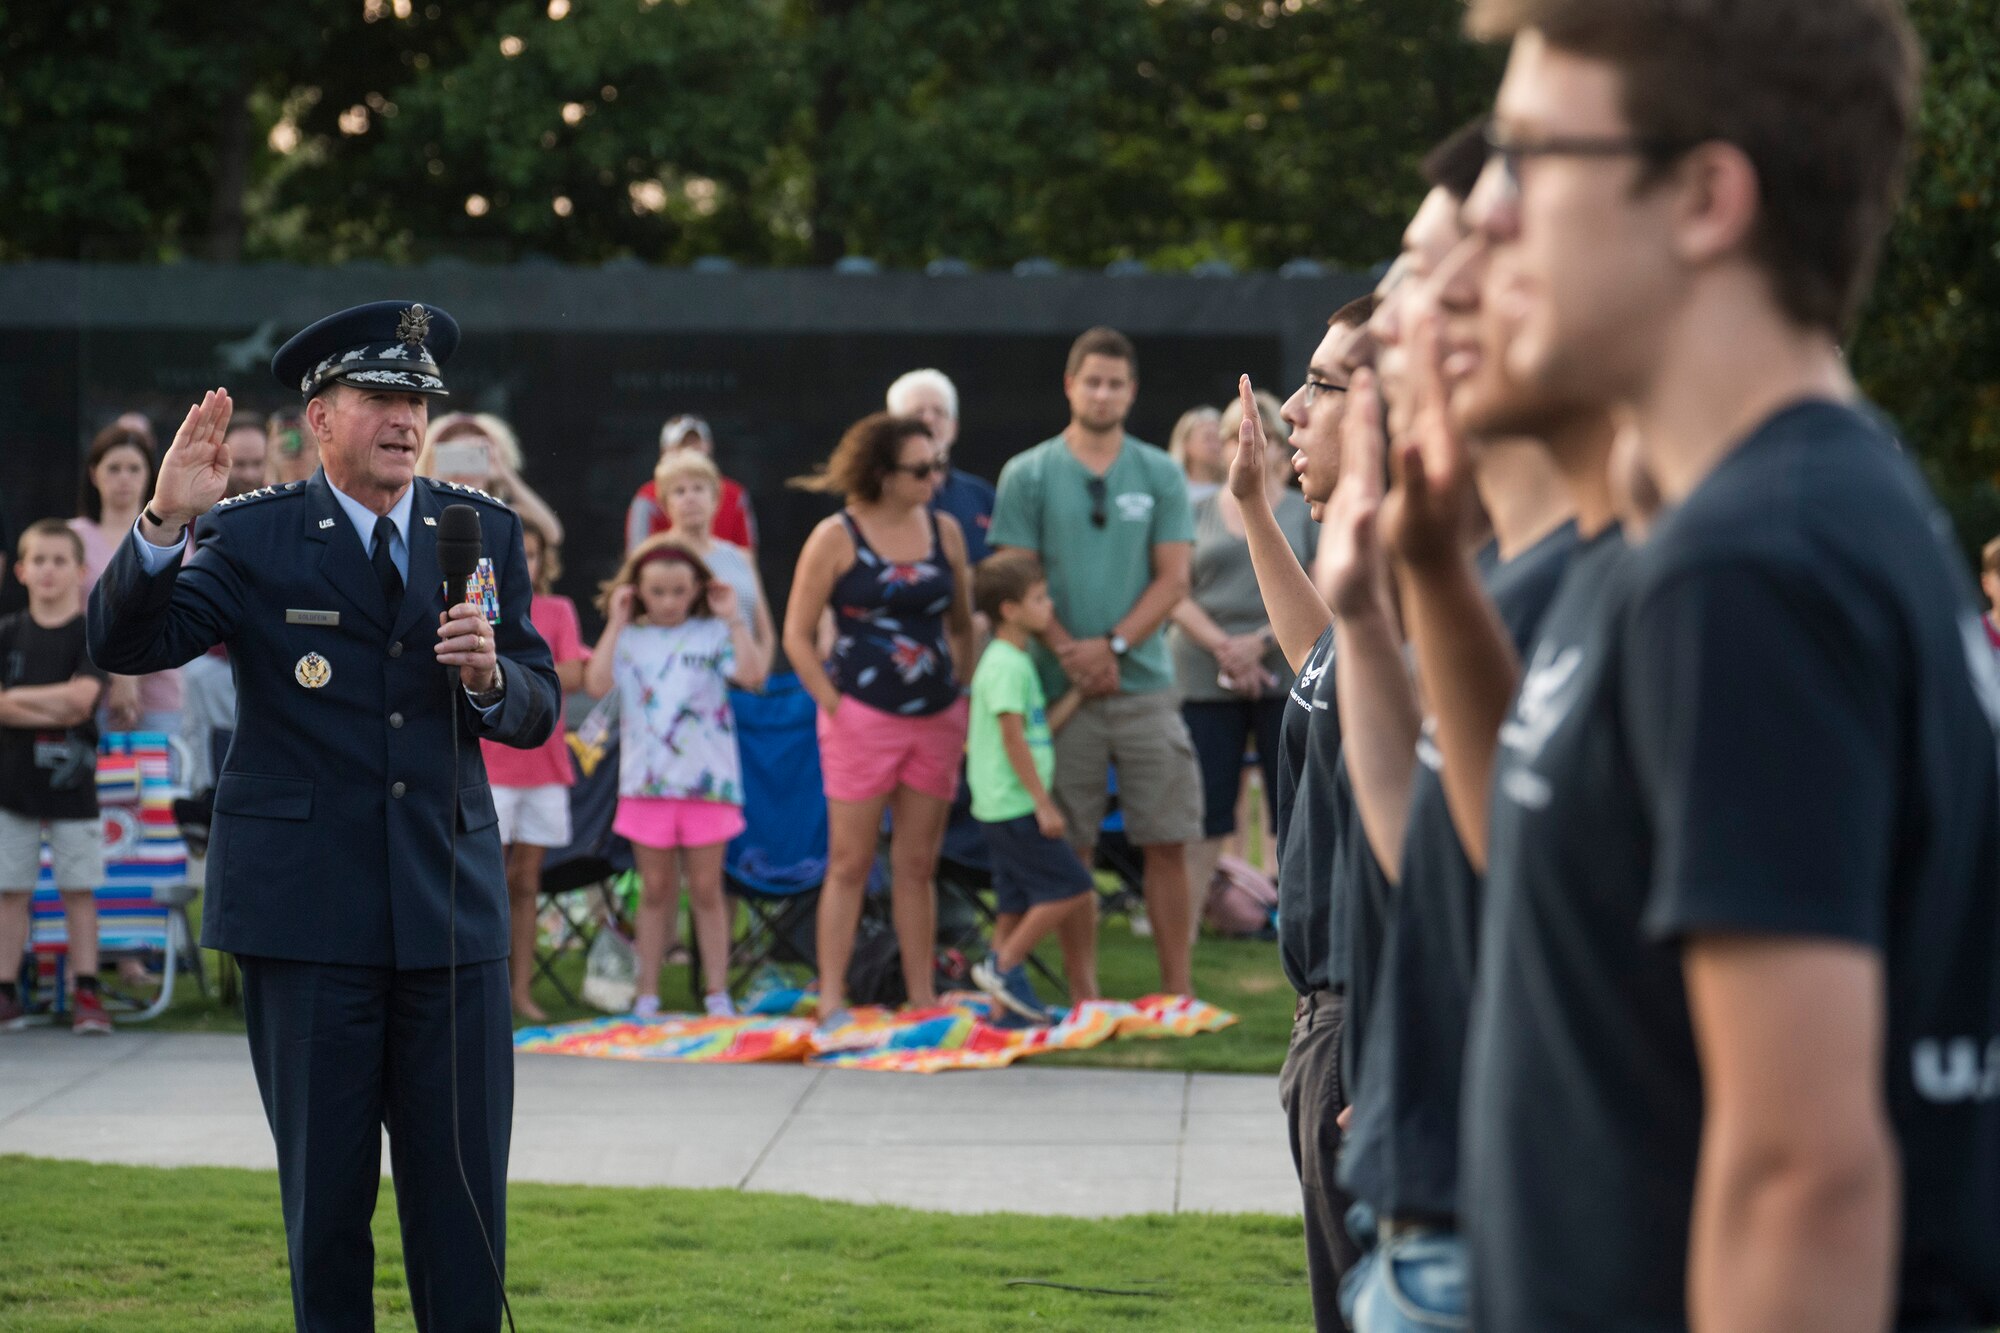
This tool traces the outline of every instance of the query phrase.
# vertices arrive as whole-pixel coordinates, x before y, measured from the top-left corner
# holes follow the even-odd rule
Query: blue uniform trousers
[[[307,1333],[374,1329],[374,1251],[370,1226],[379,1190],[381,1133],[387,1127],[409,1287],[416,1326],[423,1333],[492,1332],[500,1322],[500,1299],[480,1231],[480,1219],[504,1267],[505,1193],[513,1098],[513,1056],[506,960],[461,965],[457,972],[458,1098],[465,1173],[480,1213],[476,1219],[467,1199],[452,1141],[448,968],[409,970],[249,957],[241,958],[249,1039],[259,1087],[277,1147],[296,1326]]]

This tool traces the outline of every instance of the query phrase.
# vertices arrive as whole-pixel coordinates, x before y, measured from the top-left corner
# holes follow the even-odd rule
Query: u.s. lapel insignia
[[[329,529],[335,526],[335,520],[331,518],[324,518],[319,521],[318,526],[320,530],[324,530]]]
[[[326,659],[316,652],[309,652],[299,660],[295,667],[295,678],[300,685],[308,689],[317,689],[326,685],[331,679],[331,668]]]

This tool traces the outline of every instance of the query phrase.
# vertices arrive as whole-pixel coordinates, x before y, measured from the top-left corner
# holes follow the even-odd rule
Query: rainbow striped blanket
[[[760,997],[756,1013],[730,1018],[665,1014],[650,1022],[622,1016],[523,1029],[514,1034],[518,1051],[626,1060],[707,1063],[791,1062],[887,1072],[932,1073],[946,1070],[999,1068],[1040,1052],[1085,1049],[1115,1038],[1187,1037],[1236,1024],[1236,1016],[1203,1001],[1179,996],[1148,996],[1135,1001],[1086,1001],[1063,1013],[1053,1026],[1018,1030],[994,1026],[992,1003],[984,994],[949,992],[934,1008],[905,1012],[869,1007],[855,1008],[850,1022],[831,1032],[818,1033],[811,1014],[811,993],[786,990]]]

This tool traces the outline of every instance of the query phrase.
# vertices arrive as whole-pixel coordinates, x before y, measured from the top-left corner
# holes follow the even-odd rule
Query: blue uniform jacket
[[[509,952],[508,904],[495,809],[477,738],[529,749],[549,738],[558,716],[558,686],[549,649],[528,620],[532,592],[517,516],[482,492],[417,477],[408,534],[409,586],[393,626],[370,560],[321,472],[308,480],[228,499],[196,523],[194,551],[149,577],[129,536],[99,579],[88,606],[89,654],[106,671],[137,675],[182,665],[219,641],[228,647],[239,699],[234,738],[217,779],[201,943],[233,954],[419,970],[449,963],[449,820],[458,820],[457,957],[463,963],[497,960]],[[494,631],[505,687],[503,701],[486,722],[434,653],[444,594],[432,521],[451,503],[468,503],[480,516],[484,550],[495,570],[501,618]],[[296,678],[302,658],[316,652],[331,673],[317,689]],[[458,791],[452,794],[452,707],[459,711]]]

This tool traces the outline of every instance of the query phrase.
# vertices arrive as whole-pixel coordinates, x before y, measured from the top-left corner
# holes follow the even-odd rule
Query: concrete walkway
[[[729,1188],[959,1212],[1003,1210],[1089,1217],[1180,1211],[1298,1213],[1300,1202],[1273,1077],[1035,1068],[915,1076],[774,1066],[670,1066],[527,1054],[518,1058],[511,1179],[597,1185]],[[159,1166],[207,1165],[275,1169],[275,1159],[243,1036],[153,1033],[134,1028],[97,1040],[45,1028],[0,1035],[0,1153]]]

